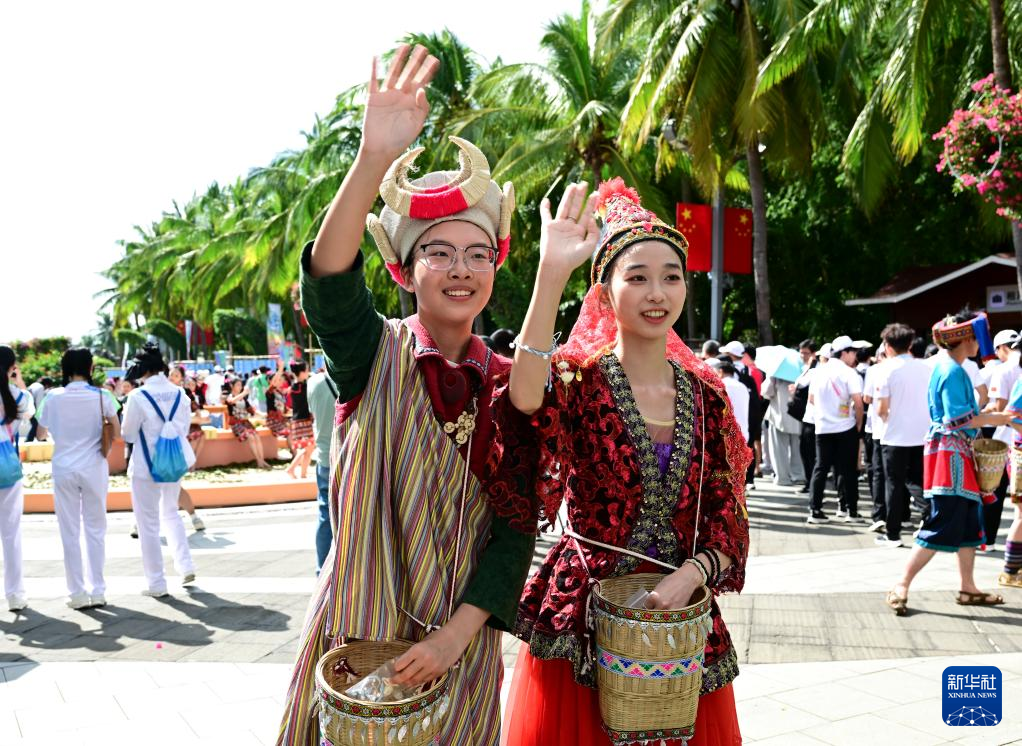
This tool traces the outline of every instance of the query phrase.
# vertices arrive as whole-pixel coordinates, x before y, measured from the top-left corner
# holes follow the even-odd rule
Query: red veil
[[[610,305],[600,301],[601,283],[595,283],[584,298],[580,313],[567,342],[560,347],[554,358],[555,372],[557,363],[565,362],[574,367],[584,368],[594,363],[615,346],[617,337],[617,326],[616,315]],[[680,365],[702,384],[701,389],[709,390],[727,404],[729,419],[728,425],[721,434],[725,442],[727,462],[732,466],[729,478],[734,494],[744,502],[745,472],[750,457],[748,448],[736,421],[722,382],[718,375],[692,352],[672,328],[666,335],[666,357]]]

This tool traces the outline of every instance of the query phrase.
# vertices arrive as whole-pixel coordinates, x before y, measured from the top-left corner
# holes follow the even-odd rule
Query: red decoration
[[[724,265],[724,272],[736,274],[751,274],[753,270],[752,251],[753,224],[751,210],[738,208],[726,208],[725,212]]]
[[[711,270],[712,214],[710,206],[706,205],[687,203],[678,203],[676,207],[676,226],[689,242],[687,265],[688,271],[700,271],[707,272]]]

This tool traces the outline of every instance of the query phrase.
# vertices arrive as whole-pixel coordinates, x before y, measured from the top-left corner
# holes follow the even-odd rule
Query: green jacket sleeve
[[[513,530],[505,519],[494,516],[491,528],[491,537],[480,557],[479,565],[462,601],[490,612],[489,626],[502,631],[509,631],[513,628],[521,596],[529,571],[535,547],[536,536]]]
[[[376,310],[372,294],[365,283],[363,259],[360,252],[349,272],[318,278],[310,276],[311,241],[304,247],[301,258],[300,283],[302,309],[323,350],[328,373],[338,388],[338,401],[342,403],[350,401],[363,392],[368,380],[383,329],[384,319]]]

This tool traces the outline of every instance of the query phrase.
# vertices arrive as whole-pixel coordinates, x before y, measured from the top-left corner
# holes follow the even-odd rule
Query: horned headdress
[[[515,204],[513,185],[507,181],[501,189],[492,179],[487,159],[475,145],[461,138],[449,135],[449,140],[459,148],[460,171],[438,171],[410,180],[409,173],[423,148],[412,149],[392,163],[380,187],[380,194],[386,204],[379,216],[367,215],[367,228],[395,280],[400,282],[400,271],[411,255],[419,238],[431,227],[442,222],[457,220],[473,223],[486,233],[497,250],[497,267],[505,261],[510,245],[510,226]]]

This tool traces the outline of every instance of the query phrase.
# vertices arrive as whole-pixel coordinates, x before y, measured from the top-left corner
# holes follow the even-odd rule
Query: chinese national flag
[[[689,250],[687,264],[687,271],[711,271],[711,234],[712,218],[711,207],[706,205],[687,203],[676,203],[676,222],[678,230],[683,234],[689,243]]]
[[[751,274],[753,270],[752,251],[752,243],[753,227],[751,210],[739,208],[726,208],[725,212],[724,241],[724,273]]]

